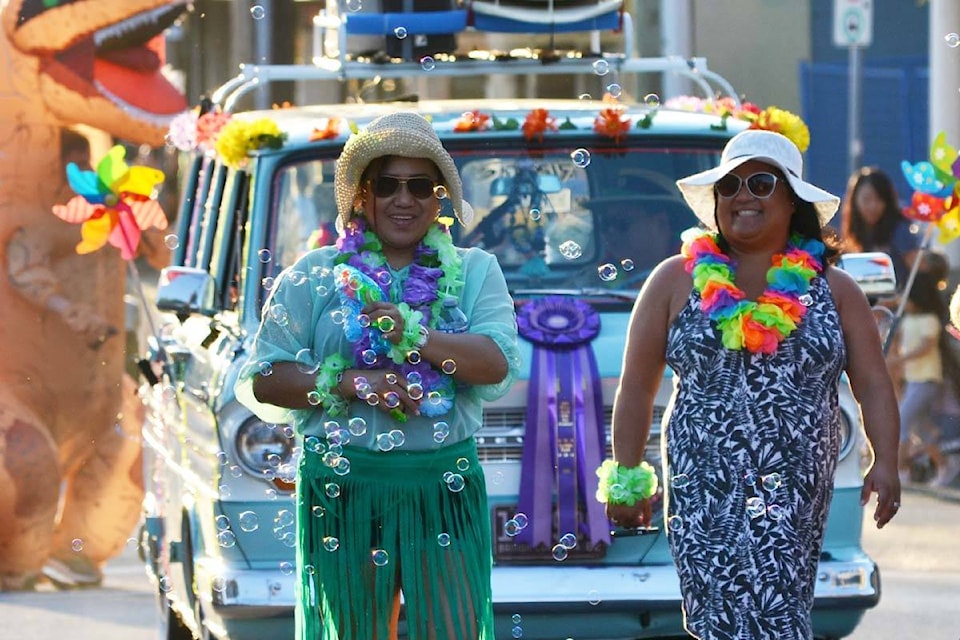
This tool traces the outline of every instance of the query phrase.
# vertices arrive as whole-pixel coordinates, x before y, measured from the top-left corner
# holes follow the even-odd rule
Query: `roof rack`
[[[238,100],[250,91],[268,82],[289,81],[404,79],[422,77],[488,75],[553,75],[557,74],[611,76],[611,81],[617,81],[620,74],[659,73],[675,73],[690,79],[707,97],[722,93],[739,103],[738,97],[731,84],[719,74],[708,69],[706,58],[673,56],[641,58],[634,55],[633,46],[634,35],[632,19],[628,12],[620,14],[620,28],[623,44],[622,51],[597,53],[577,51],[560,52],[531,50],[512,51],[510,55],[488,51],[472,51],[468,54],[438,54],[415,61],[391,58],[383,61],[360,57],[352,58],[346,54],[346,31],[340,18],[321,15],[314,19],[316,29],[338,29],[339,49],[336,56],[316,55],[312,64],[282,65],[241,64],[239,74],[222,85],[210,97],[228,113],[234,109]],[[381,27],[389,34],[395,22],[384,17]],[[418,19],[416,29],[439,29],[437,25],[421,27]],[[365,28],[360,32],[369,35],[370,31]],[[396,14],[374,14],[382,17]],[[590,40],[600,43],[598,36]]]

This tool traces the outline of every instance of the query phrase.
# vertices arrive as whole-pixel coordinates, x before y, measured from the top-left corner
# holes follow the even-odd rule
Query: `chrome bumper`
[[[292,616],[296,601],[296,573],[286,574],[277,569],[242,569],[223,566],[219,560],[209,559],[211,561],[197,560],[195,578],[204,604],[212,607],[216,614],[224,619],[244,619]]]
[[[678,578],[672,565],[646,566],[496,566],[491,574],[495,609],[514,612],[595,611],[679,610],[680,595]],[[203,598],[223,619],[277,617],[292,615],[295,604],[295,574],[286,575],[278,570],[235,569],[216,563],[197,562],[196,577]],[[839,608],[866,609],[877,605],[880,595],[879,572],[875,562],[865,557],[851,561],[825,561],[820,564],[815,592],[815,609]]]

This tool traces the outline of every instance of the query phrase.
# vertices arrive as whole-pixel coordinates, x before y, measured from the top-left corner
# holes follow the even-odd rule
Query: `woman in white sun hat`
[[[292,422],[304,441],[298,473],[298,581],[297,639],[363,640],[396,638],[401,592],[405,603],[407,636],[412,640],[441,637],[453,640],[493,640],[491,535],[484,479],[473,436],[481,425],[481,403],[505,394],[516,377],[520,363],[513,303],[495,256],[479,249],[454,247],[441,210],[444,199],[462,222],[473,214],[464,199],[457,169],[428,121],[415,113],[395,113],[378,118],[348,140],[337,163],[335,181],[340,233],[337,244],[310,252],[279,277],[265,305],[263,319],[236,389],[238,399],[268,423]]]
[[[618,491],[606,493],[608,516],[619,526],[650,524],[649,490],[621,490],[652,471],[642,463],[656,391],[666,364],[675,372],[676,387],[665,434],[665,514],[671,548],[679,572],[686,628],[694,637],[716,639],[809,639],[815,579],[839,448],[838,382],[845,370],[859,404],[876,458],[864,481],[862,501],[877,492],[874,518],[879,528],[897,513],[900,497],[897,462],[898,408],[869,305],[853,279],[829,265],[837,250],[824,246],[822,228],[838,210],[838,198],[803,180],[801,153],[790,139],[771,131],[751,129],[737,134],[726,144],[719,166],[678,181],[679,190],[706,229],[685,237],[682,254],[663,260],[645,284],[634,307],[613,417],[614,460],[607,466],[606,487],[619,480]]]

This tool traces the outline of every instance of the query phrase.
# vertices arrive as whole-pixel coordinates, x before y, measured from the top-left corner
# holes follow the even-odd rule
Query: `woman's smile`
[[[375,230],[382,243],[385,256],[396,269],[413,261],[416,248],[438,216],[439,202],[432,188],[425,188],[437,183],[439,171],[429,159],[392,156],[387,158],[379,169],[379,175],[372,176],[366,187],[365,214],[371,229]],[[427,185],[423,185],[424,179],[428,181]]]

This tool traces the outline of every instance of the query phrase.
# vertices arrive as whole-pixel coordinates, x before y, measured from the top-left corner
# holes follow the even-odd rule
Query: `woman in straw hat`
[[[247,366],[237,385],[237,397],[267,422],[292,421],[304,441],[298,476],[298,639],[359,640],[396,638],[400,593],[404,597],[408,638],[493,639],[490,575],[492,557],[484,478],[472,436],[481,427],[481,402],[499,397],[511,386],[519,365],[514,307],[496,257],[479,249],[455,248],[440,212],[445,199],[460,222],[468,223],[473,211],[463,199],[458,171],[428,121],[415,113],[394,113],[378,118],[348,140],[336,166],[335,188],[341,232],[336,244],[309,253],[279,277],[267,303]]]
[[[665,432],[665,515],[671,548],[679,573],[686,628],[695,637],[712,639],[810,639],[815,579],[839,449],[838,383],[845,370],[861,407],[867,433],[876,454],[860,495],[865,505],[872,491],[879,495],[873,517],[880,528],[898,512],[900,492],[897,468],[898,409],[869,304],[851,276],[829,265],[837,250],[824,245],[822,228],[837,210],[839,199],[803,180],[801,152],[788,138],[771,131],[751,129],[730,139],[717,167],[678,181],[678,188],[706,230],[687,234],[681,254],[664,260],[645,283],[633,310],[613,420],[614,460],[604,463],[600,496],[613,523],[628,527],[650,523],[651,468],[642,461],[656,391],[666,364],[676,373],[676,387]]]

